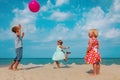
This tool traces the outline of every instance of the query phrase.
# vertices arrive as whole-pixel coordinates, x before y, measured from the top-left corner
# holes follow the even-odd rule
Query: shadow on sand
[[[27,70],[39,68],[44,67],[42,66],[34,66],[30,67],[21,68],[18,70]]]
[[[71,68],[71,66],[65,65],[65,66],[60,67],[62,68]]]
[[[90,70],[85,73],[92,74],[93,74],[93,70],[91,68]]]

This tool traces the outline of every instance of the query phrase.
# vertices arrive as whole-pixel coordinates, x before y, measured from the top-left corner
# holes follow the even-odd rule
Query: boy
[[[16,57],[15,57],[13,62],[11,64],[9,68],[9,69],[17,71],[15,70],[19,70],[17,68],[22,58],[22,39],[24,36],[24,31],[21,36],[21,25],[19,24],[18,26],[14,26],[12,29],[12,33],[13,31],[16,35],[15,42],[16,53]]]

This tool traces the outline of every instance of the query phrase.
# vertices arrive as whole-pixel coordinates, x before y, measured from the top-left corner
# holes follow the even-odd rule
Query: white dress
[[[65,58],[65,54],[63,50],[63,49],[58,46],[57,46],[56,50],[52,58],[52,60],[57,61],[66,59]]]

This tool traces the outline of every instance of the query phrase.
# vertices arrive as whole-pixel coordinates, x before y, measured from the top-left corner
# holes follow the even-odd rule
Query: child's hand
[[[22,37],[24,37],[24,32],[22,32]]]
[[[70,48],[68,45],[68,50]]]
[[[67,46],[66,49],[69,49],[71,47]]]
[[[21,24],[20,24],[18,26],[21,30]]]

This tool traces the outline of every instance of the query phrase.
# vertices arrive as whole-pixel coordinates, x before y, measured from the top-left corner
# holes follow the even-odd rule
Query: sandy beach
[[[100,75],[94,76],[90,75],[92,72],[92,65],[82,64],[84,65],[77,65],[73,63],[74,64],[69,65],[65,65],[61,64],[61,67],[63,68],[58,69],[54,69],[54,64],[38,65],[31,64],[25,65],[20,64],[19,67],[19,71],[16,71],[8,70],[8,66],[4,67],[0,67],[0,80],[120,80],[120,74],[119,76],[120,70],[120,65],[115,65],[115,64],[107,66],[108,65],[101,65],[101,71]]]

